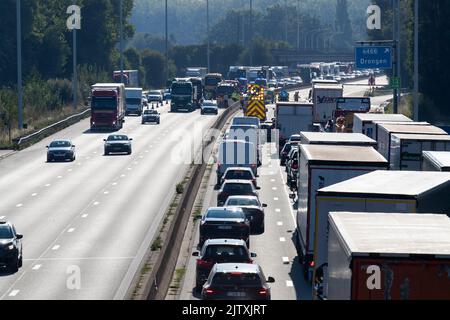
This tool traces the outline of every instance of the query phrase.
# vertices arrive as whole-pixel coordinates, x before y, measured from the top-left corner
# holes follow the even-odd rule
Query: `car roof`
[[[238,184],[236,183],[247,184],[252,184],[252,182],[248,180],[236,179],[229,179],[231,180],[227,180],[223,183],[231,183]]]
[[[11,227],[14,225],[9,221],[5,220],[1,220],[0,218],[0,226],[4,226],[5,225]]]
[[[215,272],[222,273],[240,272],[247,273],[253,273],[258,274],[260,273],[260,269],[259,265],[255,264],[232,263],[231,263],[224,263],[220,264],[215,264],[213,268]]]
[[[50,142],[71,142],[71,140],[69,139],[55,139]]]
[[[243,210],[241,208],[237,207],[211,207],[207,209],[207,213],[214,211],[226,211],[239,212],[243,212]]]
[[[248,171],[252,172],[251,168],[247,167],[230,167],[228,168],[227,168],[225,172],[230,171],[235,171],[233,170],[240,171]]]
[[[244,240],[240,239],[228,239],[222,238],[224,239],[209,239],[205,241],[204,245],[205,247],[209,245],[225,245],[242,246],[246,246],[246,242]]]

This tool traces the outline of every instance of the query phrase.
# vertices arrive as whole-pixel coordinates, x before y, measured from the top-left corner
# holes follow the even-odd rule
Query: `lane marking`
[[[62,179],[62,176],[58,176],[57,179]]]
[[[130,167],[126,169],[129,170],[129,171],[133,169]]]
[[[279,213],[280,211],[281,213],[281,209],[277,209],[279,208],[275,209],[275,212]]]
[[[277,187],[272,187],[272,190],[276,191],[277,189]]]
[[[67,232],[69,233],[73,233],[75,230],[75,228],[70,228],[70,230],[69,228]]]
[[[35,270],[39,270],[41,267],[41,265],[39,264],[36,265],[32,267],[34,268],[31,269]]]
[[[293,287],[294,285],[293,286],[293,281],[287,280],[286,282],[286,286],[289,287]]]
[[[109,194],[109,191],[105,191],[104,194],[107,195]]]
[[[274,197],[274,201],[278,201],[280,199],[278,197]]]
[[[14,297],[18,295],[17,294],[21,291],[19,290],[13,290],[9,295],[10,297]]]
[[[280,242],[286,242],[286,241],[285,237],[280,237],[279,241],[280,239]]]
[[[73,171],[73,169],[69,169],[66,171],[71,172]]]
[[[273,182],[276,182],[276,179],[272,179],[269,181]]]
[[[51,185],[52,184],[47,184],[43,187],[50,187]]]
[[[289,257],[282,257],[283,264],[289,264],[290,260]]]
[[[124,175],[123,173],[120,177],[122,178],[126,177],[125,173]]]
[[[52,250],[56,251],[57,250],[60,248],[60,245],[56,245],[52,247]]]
[[[277,226],[283,226],[283,222],[279,221],[278,223],[277,221]]]
[[[23,204],[19,203],[21,204],[17,204],[16,207],[19,208],[23,206]]]
[[[88,216],[88,214],[84,214],[80,217],[85,218],[89,217]]]
[[[117,184],[117,182],[112,183],[113,186],[116,186]]]
[[[100,204],[100,202],[94,202],[93,205],[96,206]]]

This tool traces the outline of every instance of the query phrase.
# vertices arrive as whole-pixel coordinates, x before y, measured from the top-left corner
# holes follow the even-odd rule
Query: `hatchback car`
[[[157,111],[153,109],[147,109],[146,111],[145,109],[142,115],[142,119],[141,123],[144,124],[148,122],[157,123],[155,124],[160,124],[160,113]]]
[[[206,213],[202,217],[199,227],[200,233],[198,249],[202,247],[207,239],[219,239],[223,238],[238,239],[244,240],[249,248],[250,240],[250,224],[241,208],[233,208],[213,207],[208,209]]]
[[[260,188],[255,188],[252,182],[247,180],[225,180],[220,189],[217,198],[217,206],[223,206],[229,196],[238,195],[258,196],[257,190]]]
[[[274,283],[275,279],[269,276],[267,281],[260,266],[256,264],[225,263],[214,265],[208,278],[202,289],[202,298],[205,300],[271,300],[271,292],[268,283]]]
[[[253,263],[252,257],[253,258],[257,257],[255,253],[250,253],[246,245],[245,241],[236,239],[210,239],[205,242],[200,252],[196,250],[193,254],[193,256],[198,257],[196,265],[196,288],[200,289],[207,279],[213,266],[217,263]]]
[[[252,182],[255,187],[257,187],[257,180],[251,168],[243,167],[229,167],[231,168],[227,168],[224,174],[221,179],[221,184],[220,182],[221,186],[225,180],[247,180]]]
[[[218,115],[218,105],[216,101],[214,100],[205,100],[201,105],[201,114],[203,115],[208,113]]]
[[[133,139],[125,135],[120,135],[115,134],[108,136],[108,138],[104,140],[105,144],[104,145],[104,153],[105,155],[109,155],[111,153],[127,153],[129,156],[132,152],[132,147],[131,142]]]
[[[13,224],[9,222],[5,221],[0,221],[0,267],[6,268],[7,271],[13,273],[17,272],[20,267],[22,267],[23,262],[22,249],[22,241],[23,236],[17,233],[15,228]]]
[[[261,204],[257,196],[230,196],[227,200],[224,205],[226,207],[237,207],[241,208],[244,212],[247,218],[250,222],[251,231],[260,234],[264,233],[265,229],[265,215],[264,208],[268,206],[265,204]]]
[[[286,164],[286,161],[289,153],[292,147],[298,145],[298,143],[291,142],[287,142],[281,150],[280,153],[280,165],[283,166]]]
[[[47,146],[47,162],[55,161],[60,160],[65,161],[69,160],[71,161],[75,161],[76,157],[75,151],[75,147],[70,140],[64,139],[66,140],[56,140],[51,142],[49,146]]]

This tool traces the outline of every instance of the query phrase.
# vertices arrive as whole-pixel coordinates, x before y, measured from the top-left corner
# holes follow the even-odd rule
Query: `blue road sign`
[[[356,68],[361,69],[392,69],[392,56],[393,50],[391,46],[360,46],[355,48],[355,54]]]

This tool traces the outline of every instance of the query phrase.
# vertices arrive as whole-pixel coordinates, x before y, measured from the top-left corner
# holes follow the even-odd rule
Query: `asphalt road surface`
[[[0,299],[123,299],[145,251],[149,246],[165,211],[175,191],[175,185],[182,180],[190,161],[174,161],[172,153],[185,147],[192,149],[194,144],[189,140],[195,128],[210,128],[217,116],[201,116],[199,109],[193,113],[169,113],[166,105],[161,109],[161,125],[141,125],[139,117],[127,117],[124,128],[119,132],[127,134],[134,139],[132,155],[103,156],[103,140],[108,133],[90,133],[88,118],[31,147],[0,161],[0,216],[14,222],[19,233],[23,233],[24,266],[15,274],[8,274],[0,271]],[[72,163],[46,163],[46,145],[54,138],[70,138],[77,147],[77,160]],[[180,130],[178,137],[170,136],[175,130]]]

